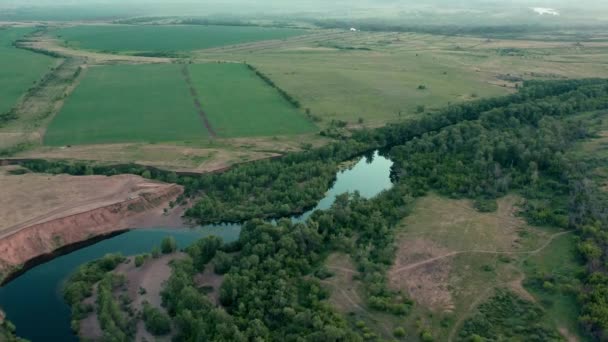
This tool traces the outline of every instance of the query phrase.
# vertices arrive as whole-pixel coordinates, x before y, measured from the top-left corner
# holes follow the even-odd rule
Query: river
[[[225,242],[235,241],[239,236],[240,224],[225,224],[223,225],[213,225],[192,229],[169,230],[163,229],[134,230],[102,241],[54,259],[31,269],[10,282],[0,289],[0,307],[7,313],[7,317],[17,326],[17,335],[33,342],[62,341],[78,341],[70,327],[70,309],[62,299],[62,287],[68,277],[78,266],[101,257],[109,253],[121,253],[125,256],[149,252],[160,243],[163,238],[169,235],[175,237],[180,247],[184,247],[205,236],[214,235],[222,237]],[[333,186],[315,208],[300,216],[292,219],[296,221],[304,221],[316,210],[328,209],[334,202],[337,195],[347,192],[359,191],[363,197],[370,198],[391,187],[390,175],[391,161],[375,152],[372,157],[363,157],[353,167],[340,171]]]

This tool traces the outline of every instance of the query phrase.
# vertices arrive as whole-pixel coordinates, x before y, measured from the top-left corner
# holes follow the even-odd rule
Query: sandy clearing
[[[144,193],[167,185],[149,181],[137,176],[129,175],[122,175],[110,177],[100,176],[86,176],[82,177],[63,175],[54,176],[39,174],[11,175],[0,173],[0,188],[3,194],[0,198],[0,237],[28,226],[87,211],[99,207],[106,206],[140,196]]]
[[[174,59],[170,58],[148,57],[121,55],[105,53],[74,49],[68,47],[62,46],[58,40],[52,37],[46,36],[34,37],[29,41],[21,44],[22,46],[28,48],[53,52],[66,57],[72,57],[85,58],[89,64],[105,64],[124,63],[143,64],[166,63],[171,63]]]

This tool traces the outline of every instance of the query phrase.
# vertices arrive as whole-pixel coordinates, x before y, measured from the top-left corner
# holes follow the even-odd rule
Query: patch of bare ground
[[[92,160],[106,164],[112,164],[133,163],[177,171],[202,173],[223,170],[228,168],[235,164],[276,157],[281,154],[269,151],[258,151],[230,146],[208,147],[189,147],[174,145],[152,144],[123,144],[91,145],[64,147],[52,147],[42,146],[17,154],[16,157],[21,158],[48,159]]]
[[[125,64],[141,64],[164,63],[170,63],[175,59],[169,58],[151,57],[147,57],[123,55],[105,53],[89,51],[85,50],[75,49],[61,45],[61,42],[57,39],[48,35],[42,35],[40,36],[32,37],[26,42],[21,43],[21,46],[25,48],[55,53],[61,56],[86,59],[89,64],[114,64],[118,63]]]
[[[219,298],[220,294],[220,288],[223,281],[224,276],[216,274],[214,271],[214,267],[212,264],[208,264],[205,268],[204,272],[195,275],[194,280],[196,286],[200,289],[204,290],[210,300],[215,306],[219,306],[220,304]]]
[[[125,275],[127,280],[127,286],[126,293],[132,301],[131,307],[137,312],[143,311],[143,303],[148,302],[151,306],[166,311],[162,306],[161,292],[172,271],[170,262],[185,257],[185,253],[175,253],[173,254],[160,256],[159,258],[149,258],[141,267],[135,267],[134,258],[130,258],[130,262],[119,266],[114,273],[121,273]],[[158,337],[152,335],[145,329],[145,325],[143,321],[139,321],[137,327],[135,341],[171,341],[170,336]]]
[[[559,327],[558,330],[561,335],[565,338],[567,342],[579,342],[579,338],[571,333],[567,328],[563,327]]]
[[[87,317],[81,320],[80,323],[78,333],[80,338],[85,338],[92,341],[97,341],[103,339],[103,331],[100,324],[96,314],[90,313]],[[89,305],[94,308],[96,307],[97,291],[97,286],[95,285],[91,296],[82,301],[84,305]],[[92,311],[96,313],[96,310]]]
[[[111,205],[144,195],[144,194],[167,186],[166,184],[150,181],[137,176],[129,175],[121,175],[109,177],[103,176],[79,176],[57,175],[31,174],[15,175],[0,174],[0,187],[4,195],[0,198],[0,216],[2,220],[0,224],[0,235],[6,235],[25,227],[84,212],[97,208]]]
[[[54,176],[38,174],[12,175],[0,174],[0,187],[3,191],[0,201],[0,217],[3,217],[0,235],[0,272],[5,276],[17,267],[36,257],[51,253],[62,247],[127,229],[157,227],[162,224],[168,227],[183,227],[185,223],[181,221],[179,208],[166,215],[163,209],[169,207],[169,203],[183,192],[182,187],[172,184],[149,181],[137,176],[123,175],[110,177],[96,176],[73,177],[64,175]]]
[[[136,315],[142,312],[144,302],[148,302],[152,306],[162,311],[166,311],[162,306],[161,292],[166,282],[171,275],[172,270],[170,266],[170,262],[185,257],[184,253],[179,252],[167,255],[163,255],[157,258],[148,258],[142,266],[138,267],[135,266],[134,257],[128,258],[128,261],[118,266],[112,273],[119,275],[124,275],[126,281],[124,286],[115,290],[113,296],[117,301],[122,295],[126,295],[130,301],[130,307]],[[94,341],[103,341],[103,333],[95,310],[84,319],[80,321],[79,336],[83,339]],[[141,319],[137,321],[137,326],[135,338],[135,342],[154,341],[171,341],[171,336],[154,336],[146,330],[144,322]],[[95,307],[97,300],[97,285],[95,285],[92,296],[84,300],[83,304],[89,304]]]
[[[429,240],[421,239],[414,239],[400,243],[395,263],[389,273],[389,287],[408,293],[411,298],[419,304],[435,312],[451,312],[454,306],[449,287],[449,282],[451,267],[451,258],[445,257],[450,251]],[[437,260],[427,264],[427,260]]]

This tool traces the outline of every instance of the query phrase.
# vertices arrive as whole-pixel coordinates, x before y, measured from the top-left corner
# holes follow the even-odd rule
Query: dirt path
[[[392,271],[391,270],[390,274],[402,273],[401,272],[410,270],[421,266],[432,263],[439,260],[462,254],[482,254],[505,255],[532,255],[537,254],[543,250],[551,244],[553,240],[563,235],[568,234],[573,232],[572,230],[568,231],[557,233],[553,235],[540,247],[535,250],[531,251],[507,251],[503,252],[497,251],[477,250],[463,251],[452,252],[428,259],[415,263],[407,265]]]
[[[514,269],[519,273],[519,277],[514,280],[489,286],[480,296],[476,298],[474,302],[469,307],[465,313],[460,316],[453,326],[448,337],[448,342],[453,341],[456,334],[464,322],[475,308],[481,304],[495,288],[506,285],[520,297],[531,302],[536,303],[536,298],[531,295],[523,286],[523,282],[525,279],[525,274],[520,269],[513,266]],[[523,254],[531,256],[539,253],[549,246],[556,238],[573,232],[575,231],[571,230],[554,234],[541,246],[535,250],[524,252],[495,252],[490,254]],[[485,251],[475,251],[471,253],[489,253]],[[452,255],[465,253],[467,252],[457,252],[448,254]],[[567,338],[569,337],[560,330],[560,333]],[[432,263],[434,260],[429,259]]]
[[[202,106],[199,100],[199,96],[193,84],[187,65],[182,66],[182,73],[188,86],[190,90],[190,93],[193,98],[196,109],[202,119],[205,126],[209,133],[214,139],[217,135],[210,123],[206,114],[202,108]]]
[[[116,63],[139,64],[170,63],[174,60],[171,58],[134,56],[113,54],[83,50],[62,46],[56,38],[49,36],[39,36],[37,37],[29,37],[33,38],[27,42],[22,43],[21,46],[28,49],[46,51],[55,53],[65,57],[71,57],[84,58],[91,64],[112,64]]]

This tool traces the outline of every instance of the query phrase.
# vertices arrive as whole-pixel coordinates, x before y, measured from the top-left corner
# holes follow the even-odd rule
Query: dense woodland
[[[409,213],[409,203],[431,191],[455,198],[473,198],[481,211],[495,210],[495,199],[511,192],[520,193],[526,200],[523,215],[533,224],[576,229],[580,237],[579,251],[587,263],[587,273],[580,276],[583,285],[576,288],[582,311],[581,324],[598,339],[608,339],[608,293],[606,200],[591,171],[606,161],[570,153],[576,143],[592,137],[592,121],[580,113],[608,110],[608,82],[603,80],[579,81],[529,82],[515,95],[452,106],[422,118],[373,130],[357,131],[351,137],[318,149],[288,155],[279,159],[240,165],[225,173],[196,177],[134,169],[138,174],[180,183],[186,186],[188,196],[203,195],[186,215],[197,222],[239,221],[252,220],[245,223],[238,242],[226,245],[208,238],[187,249],[190,258],[174,263],[174,272],[163,293],[163,301],[178,332],[177,340],[267,340],[284,341],[317,340],[344,341],[373,339],[377,337],[367,329],[361,329],[336,313],[323,301],[328,294],[319,281],[328,276],[322,265],[329,252],[340,251],[351,254],[362,274],[368,308],[398,315],[407,315],[413,302],[403,294],[390,291],[386,284],[386,271],[394,259],[394,226]],[[364,199],[355,194],[340,196],[330,210],[316,212],[305,224],[282,220],[272,224],[258,219],[290,215],[314,205],[331,183],[339,163],[375,148],[384,148],[395,163],[392,174],[395,187],[372,199]],[[477,322],[466,323],[460,335],[461,339],[495,338],[511,330],[508,321],[501,318],[509,312],[489,312],[481,307],[479,315],[492,327],[480,329]],[[220,298],[223,309],[215,309],[205,294],[194,286],[193,277],[208,262],[214,263],[216,271],[225,275]],[[107,168],[65,163],[32,162],[23,164],[33,170],[79,174],[111,172]],[[539,322],[543,313],[522,305],[531,318],[517,323],[519,330],[526,332]],[[536,336],[541,340],[555,336],[551,328],[543,326]],[[502,305],[514,299],[500,293],[493,301]],[[432,339],[432,332],[420,331],[425,340]]]

